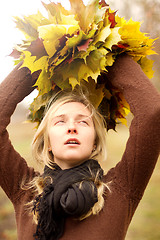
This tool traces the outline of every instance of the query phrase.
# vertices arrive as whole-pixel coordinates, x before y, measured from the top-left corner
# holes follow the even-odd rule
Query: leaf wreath
[[[116,12],[111,10],[104,0],[92,0],[85,6],[82,0],[70,0],[71,10],[67,10],[59,3],[56,4],[52,2],[48,4],[42,3],[48,13],[48,18],[44,17],[40,12],[36,14],[28,16],[24,16],[23,18],[15,17],[16,26],[24,33],[25,39],[22,43],[17,45],[14,49],[11,55],[16,59],[15,64],[23,60],[23,65],[20,67],[28,67],[32,73],[38,70],[42,70],[36,83],[39,94],[34,100],[30,107],[30,117],[31,121],[40,123],[46,103],[49,101],[50,97],[59,91],[71,88],[72,90],[77,87],[85,85],[88,89],[88,92],[94,93],[97,97],[91,100],[95,107],[100,108],[106,120],[108,129],[115,129],[118,119],[125,123],[125,118],[129,110],[129,106],[120,92],[113,88],[109,80],[105,77],[107,73],[107,66],[112,66],[118,54],[125,52],[130,55],[135,61],[139,63],[146,75],[150,78],[154,75],[152,69],[153,61],[148,59],[147,56],[156,53],[152,50],[155,39],[150,39],[148,35],[140,31],[140,23],[132,20],[127,21],[123,18],[119,17]]]

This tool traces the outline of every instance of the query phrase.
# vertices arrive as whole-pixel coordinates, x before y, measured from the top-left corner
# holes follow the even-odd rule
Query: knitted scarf
[[[35,235],[34,234],[35,240],[57,240],[63,235],[64,227],[65,220],[67,216],[73,216],[79,218],[87,214],[94,205],[98,200],[97,193],[97,187],[98,183],[102,180],[103,175],[103,171],[97,161],[92,159],[86,161],[80,165],[69,169],[62,170],[58,165],[54,164],[52,167],[52,169],[46,166],[45,167],[43,176],[44,178],[48,177],[51,179],[50,183],[46,184],[42,193],[36,197],[34,201],[34,205],[33,209],[34,213],[38,214],[38,223]]]

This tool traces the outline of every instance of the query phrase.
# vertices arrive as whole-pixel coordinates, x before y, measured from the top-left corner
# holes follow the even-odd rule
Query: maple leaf
[[[57,50],[60,46],[60,40],[63,36],[68,34],[70,35],[74,34],[75,31],[78,30],[78,25],[62,25],[51,24],[47,25],[38,27],[39,37],[43,39],[43,43],[46,50],[49,56],[50,57],[51,57],[55,54]]]
[[[13,18],[15,19],[16,27],[20,29],[24,34],[26,38],[28,38],[32,37],[34,39],[38,38],[38,34],[37,30],[33,27],[30,25],[32,24],[30,24],[24,20],[21,19],[17,17]]]
[[[10,55],[8,56],[14,57],[16,59],[20,58],[21,54],[21,52],[14,48]]]
[[[114,28],[115,27],[117,23],[115,17],[117,11],[113,12],[111,12],[108,10],[107,9],[108,14],[108,18],[111,24],[111,26],[109,27]]]
[[[106,25],[108,26],[102,27],[102,28],[98,33],[95,38],[93,42],[95,44],[98,42],[105,42],[105,41],[111,33],[110,25]]]
[[[151,79],[153,77],[154,71],[152,70],[153,64],[154,61],[150,59],[149,59],[146,57],[142,58],[141,57],[140,64],[141,65],[143,72],[144,70],[144,72],[148,77],[149,78]]]
[[[116,28],[112,28],[112,29],[109,36],[108,37],[105,42],[103,46],[106,48],[111,50],[114,45],[118,45],[118,44],[122,39],[121,40],[121,35],[119,33],[119,28],[115,27]]]
[[[72,11],[76,16],[76,20],[79,21],[79,25],[80,27],[85,33],[89,31],[89,28],[91,24],[95,21],[96,23],[101,19],[104,14],[106,10],[106,8],[102,7],[100,10],[99,5],[99,1],[97,0],[95,0],[87,4],[89,5],[85,6],[82,0],[76,1],[78,0],[69,0],[71,5],[71,9]]]
[[[50,76],[48,72],[44,69],[43,69],[40,74],[37,81],[34,86],[37,86],[39,91],[39,94],[42,95],[49,92],[51,90],[52,86],[52,84],[50,80]]]
[[[59,87],[58,88],[62,90],[66,89],[70,89],[71,87],[70,83],[69,82],[69,78],[65,78],[59,71],[55,71],[50,80],[55,84],[57,84],[55,85]],[[62,70],[63,72],[63,69]]]
[[[25,15],[23,19],[21,19],[18,17],[14,17],[15,23],[16,23],[16,27],[21,30],[27,39],[36,40],[38,37],[38,32],[37,30],[38,26],[48,24],[50,23],[48,19],[46,19],[38,10],[38,13],[36,14],[31,15],[27,17]]]
[[[52,94],[56,93],[56,91],[52,91],[51,89],[51,91],[45,94],[41,95],[39,95],[35,98],[34,99],[29,108],[30,109],[30,113],[28,117],[32,122],[36,122],[38,123],[37,128],[39,124],[42,121],[44,114],[45,107],[48,103],[50,99],[52,96]]]
[[[31,44],[26,50],[30,52],[31,54],[31,56],[36,56],[36,60],[44,56],[47,56],[48,55],[45,49],[43,44],[43,40],[39,38],[37,39],[36,40],[31,42]]]
[[[41,26],[38,28],[39,36],[42,40],[43,38],[43,43],[46,51],[50,58],[51,57],[55,54],[55,53],[60,45],[59,39],[63,37],[64,34],[65,36],[66,30],[65,28],[66,27],[53,24],[48,24],[50,25]]]
[[[73,48],[80,44],[83,38],[83,32],[79,30],[73,35],[74,36],[68,37],[68,39],[66,43],[67,47],[69,48]]]
[[[72,86],[72,89],[73,91],[76,85],[80,85],[80,84],[77,80],[76,78],[72,77],[70,77],[69,80],[70,85]]]
[[[62,19],[62,14],[69,15],[69,11],[64,8],[61,4],[61,3],[54,4],[56,3],[52,2],[49,2],[51,3],[47,4],[43,2],[42,3],[43,5],[48,12],[50,21],[53,23],[57,24],[61,23]]]
[[[101,102],[104,96],[104,94],[103,90],[104,86],[99,86],[99,88],[97,88],[97,85],[95,81],[90,77],[88,81],[89,82],[83,81],[82,80],[80,85],[82,88],[83,90],[83,87],[87,88],[87,91],[90,93],[88,97],[89,97],[89,99],[95,108],[97,109]]]
[[[61,15],[59,7],[53,2],[52,2],[48,4],[47,4],[43,2],[42,3],[44,7],[45,7],[48,12],[49,16],[49,19],[53,21],[52,22],[56,24],[57,23],[60,21],[61,21]],[[55,17],[55,21],[54,22],[53,17]]]
[[[37,60],[36,61],[36,56],[31,56],[31,53],[29,51],[25,51],[23,52],[25,57],[24,58],[23,64],[22,64],[21,68],[24,67],[26,67],[30,69],[31,70],[31,74],[32,73],[39,70],[47,68],[46,66],[48,62],[48,56],[44,56]]]
[[[94,73],[98,73],[98,74],[95,80],[96,80],[101,70],[105,70],[106,62],[106,58],[102,53],[102,51],[97,49],[97,50],[92,51],[86,59],[87,64],[89,67],[93,72]]]

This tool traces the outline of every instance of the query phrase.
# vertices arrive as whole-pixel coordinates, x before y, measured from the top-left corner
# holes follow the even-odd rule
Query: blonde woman
[[[103,118],[94,108],[86,97],[72,94],[60,97],[51,105],[38,129],[33,141],[33,155],[36,160],[44,163],[45,167],[42,175],[29,167],[25,161],[14,149],[9,139],[6,128],[17,104],[33,90],[31,85],[35,82],[36,74],[31,75],[29,70],[25,68],[14,70],[0,86],[0,155],[0,185],[14,205],[16,215],[18,240],[46,239],[79,240],[85,239],[90,240],[123,240],[134,213],[142,197],[154,169],[160,151],[160,95],[147,78],[138,64],[133,61],[130,56],[124,55],[119,57],[109,71],[108,76],[113,85],[123,93],[129,104],[134,117],[130,127],[130,135],[122,158],[117,165],[104,175],[103,171],[100,165],[102,159],[106,159],[106,146],[105,141],[106,133]],[[21,187],[23,181],[28,188]],[[30,209],[33,214],[28,214]]]

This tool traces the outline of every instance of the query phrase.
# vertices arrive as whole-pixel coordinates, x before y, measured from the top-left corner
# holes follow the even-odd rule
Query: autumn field
[[[160,164],[159,161],[143,198],[138,208],[131,224],[127,235],[126,240],[160,240],[160,192],[159,188],[160,184]],[[31,160],[30,144],[34,133],[35,132],[34,125],[30,123],[15,123],[15,122],[10,125],[8,129],[10,134],[10,137],[17,151],[21,153],[28,162],[29,165],[36,166]],[[0,188],[0,240],[16,240],[16,226],[14,218],[14,211],[12,206],[10,202]],[[102,164],[106,171],[111,167],[115,165],[120,159],[124,150],[125,146],[128,136],[128,131],[126,127],[122,126],[117,129],[117,132],[109,131],[108,136],[108,160]]]

